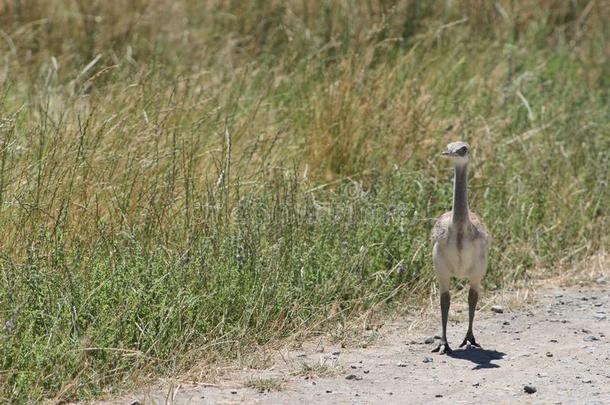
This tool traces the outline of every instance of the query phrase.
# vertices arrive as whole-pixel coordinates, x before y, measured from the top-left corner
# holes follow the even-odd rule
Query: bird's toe
[[[467,335],[464,339],[462,343],[460,344],[459,348],[466,346],[467,348],[471,348],[469,347],[473,346],[478,348],[482,348],[481,347],[476,341],[474,337],[475,336],[469,335],[471,336]]]
[[[433,352],[441,354],[450,354],[454,351],[449,347],[448,343],[445,342],[440,344],[434,349],[431,351]]]

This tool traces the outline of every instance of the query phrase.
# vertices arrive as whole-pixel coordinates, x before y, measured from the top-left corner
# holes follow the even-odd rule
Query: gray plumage
[[[469,307],[469,327],[465,338],[460,347],[469,344],[480,347],[475,340],[472,328],[477,301],[481,283],[486,271],[490,237],[488,230],[477,215],[469,211],[467,192],[467,170],[470,157],[470,146],[464,142],[454,142],[446,146],[447,150],[442,153],[452,160],[455,171],[454,182],[453,205],[452,210],[444,214],[437,219],[431,233],[431,237],[433,245],[433,266],[438,279],[441,293],[440,299],[442,326],[442,333],[441,344],[433,351],[443,353],[451,353],[446,336],[447,321],[450,303],[449,285],[451,277],[463,277],[468,278],[470,286],[468,299]]]

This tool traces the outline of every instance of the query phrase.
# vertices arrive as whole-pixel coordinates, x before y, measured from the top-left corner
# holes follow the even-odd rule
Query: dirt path
[[[429,353],[436,343],[423,343],[438,331],[435,323],[413,328],[413,320],[394,323],[383,328],[381,338],[368,348],[348,349],[313,344],[298,351],[277,353],[277,361],[269,369],[243,371],[214,386],[179,387],[128,397],[128,403],[136,399],[141,403],[216,404],[291,404],[302,403],[345,404],[398,403],[561,403],[610,404],[610,283],[605,282],[593,287],[556,288],[538,292],[531,303],[513,311],[507,300],[498,300],[506,305],[502,313],[494,313],[489,306],[479,309],[475,323],[475,336],[485,349],[458,349],[466,329],[464,294],[454,299],[448,338],[454,350],[451,357]],[[529,395],[524,389],[528,384],[537,391]],[[271,389],[262,393],[256,388]]]

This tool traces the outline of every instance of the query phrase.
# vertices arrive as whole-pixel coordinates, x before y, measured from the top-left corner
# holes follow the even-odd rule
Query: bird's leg
[[[433,350],[433,352],[438,352],[441,354],[448,354],[452,353],[452,349],[448,345],[446,334],[448,316],[450,305],[450,295],[449,291],[441,292],[440,299],[441,312],[442,324],[442,338],[440,343],[438,347]]]
[[[469,310],[469,324],[467,333],[460,347],[470,344],[476,347],[481,347],[476,341],[473,334],[473,322],[477,304],[478,298],[478,293],[477,289],[471,286],[469,292],[468,298]]]

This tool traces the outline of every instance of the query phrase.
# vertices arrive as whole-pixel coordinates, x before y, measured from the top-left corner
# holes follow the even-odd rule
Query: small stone
[[[10,319],[5,322],[3,330],[9,333],[13,331],[15,327],[15,323],[13,319]]]
[[[437,398],[441,398],[444,396],[441,394],[436,394],[435,397]]]
[[[367,374],[371,371],[367,370],[363,370],[364,375],[365,374]]]
[[[237,394],[237,391],[236,390],[232,390],[231,393],[232,394]]]
[[[434,335],[434,339],[439,340],[441,339],[441,336],[439,335]]]
[[[592,382],[592,380],[590,379],[586,379],[588,380],[583,380],[582,383],[589,384],[593,383]]]
[[[332,355],[336,356],[340,355],[341,352],[339,351],[335,351],[331,353],[333,354]]]
[[[423,359],[423,363],[429,363],[433,362],[433,358],[430,357],[426,357]]]
[[[399,367],[407,367],[408,365],[408,364],[404,362],[401,362],[396,365]]]
[[[588,334],[592,333],[591,332],[590,330],[584,328],[580,330],[583,331],[581,332]]]
[[[353,365],[351,365],[350,368],[353,369],[357,369],[357,366]]]
[[[524,387],[524,391],[529,394],[533,394],[537,392],[537,389],[532,385],[525,385]]]
[[[504,320],[503,325],[508,326],[506,325],[510,325],[510,322],[509,321],[505,321]]]
[[[546,352],[546,357],[553,357],[553,353],[549,352]]]
[[[593,315],[593,317],[597,320],[605,320],[607,318],[606,314],[599,312],[598,312]]]
[[[554,339],[550,339],[550,342],[553,343],[558,343],[558,340]]]
[[[504,308],[500,305],[494,305],[491,307],[491,311],[495,313],[502,313],[504,312]]]
[[[426,337],[424,341],[425,344],[430,344],[434,343],[435,339],[434,336],[429,336],[431,337]]]
[[[597,341],[600,339],[593,335],[589,335],[583,338],[583,340],[588,342]]]
[[[362,380],[362,377],[360,377],[354,374],[349,374],[349,375],[345,377],[348,380]]]
[[[332,393],[333,391],[329,389],[328,389],[324,392],[328,393]]]

